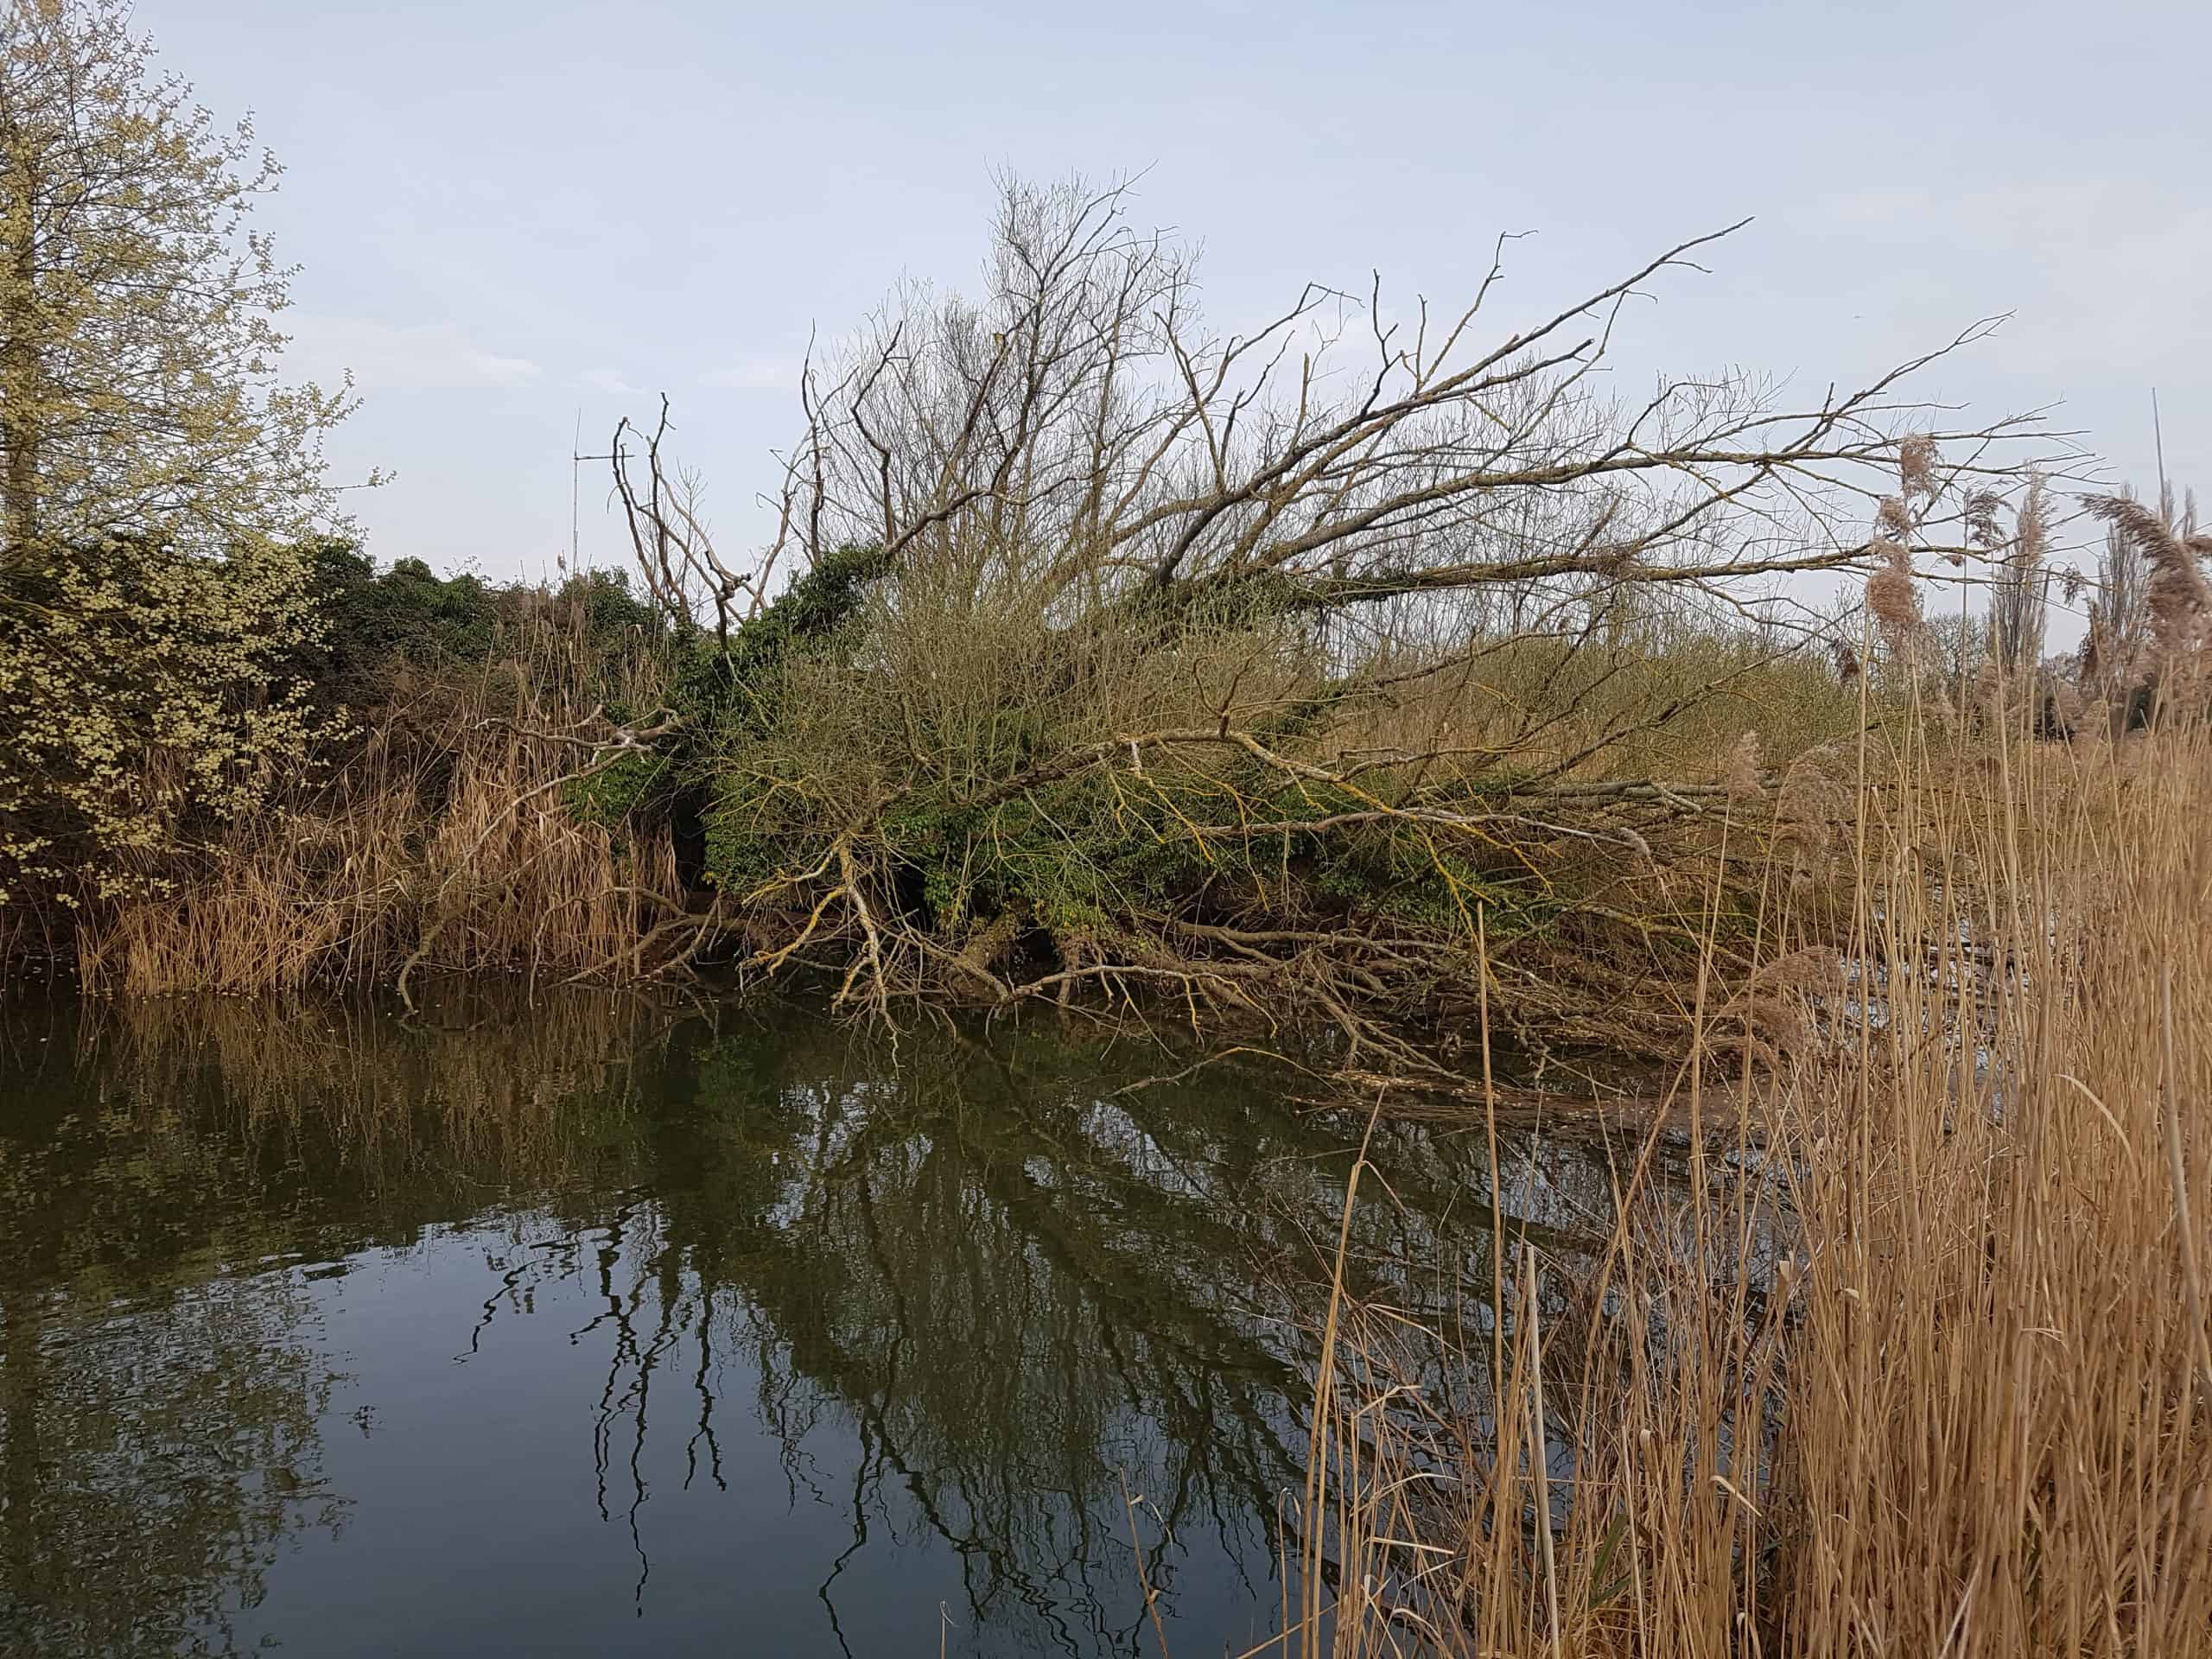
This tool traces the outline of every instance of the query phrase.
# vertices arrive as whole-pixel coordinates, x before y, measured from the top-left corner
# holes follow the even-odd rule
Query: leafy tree
[[[284,667],[309,685],[316,702],[358,709],[374,704],[388,692],[391,666],[399,659],[418,664],[480,663],[493,651],[499,617],[496,593],[475,576],[463,573],[442,581],[423,561],[404,557],[380,573],[370,556],[348,539],[322,538],[312,548],[313,593],[321,626],[316,637],[289,658]]]
[[[123,0],[0,0],[0,895],[32,878],[101,887],[142,874],[193,812],[232,812],[251,804],[305,752],[307,722],[297,701],[267,694],[268,668],[313,632],[312,534],[334,517],[321,439],[349,409],[349,390],[283,385],[276,372],[289,276],[247,216],[280,169],[255,147],[250,123],[221,131],[180,79],[160,73]]]

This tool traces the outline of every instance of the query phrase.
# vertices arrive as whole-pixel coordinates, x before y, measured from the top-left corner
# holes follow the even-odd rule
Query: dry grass
[[[683,907],[666,830],[626,836],[570,813],[561,785],[587,764],[610,724],[594,712],[608,697],[652,706],[652,662],[642,657],[620,684],[582,664],[575,640],[548,618],[527,617],[486,667],[402,679],[330,777],[296,788],[274,808],[234,822],[185,868],[127,899],[89,909],[75,931],[75,966],[85,988],[100,994],[296,992],[317,982],[388,981],[406,967],[621,979],[645,971],[642,943],[658,917]]]
[[[2200,731],[2113,746],[1914,741],[1867,754],[1853,823],[1854,958],[1872,1017],[1832,994],[1811,1007],[1829,1042],[1718,1097],[1687,1068],[1681,1105],[1706,1128],[1686,1192],[1656,1180],[1646,1145],[1618,1148],[1616,1236],[1595,1277],[1502,1237],[1468,1329],[1441,1331],[1331,1293],[1302,1568],[1305,1605],[1274,1651],[1348,1655],[2196,1655],[2212,1650],[2212,1366],[2202,1279],[2212,1259],[2212,756]]]

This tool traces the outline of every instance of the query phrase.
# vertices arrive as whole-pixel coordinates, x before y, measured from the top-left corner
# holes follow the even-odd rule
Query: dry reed
[[[2212,1384],[2205,1307],[2212,1189],[2204,1102],[2212,1096],[2212,931],[2204,924],[2212,850],[2212,760],[2202,731],[2167,730],[2129,743],[2032,744],[2005,735],[1979,749],[1918,733],[1850,764],[1853,931],[1847,992],[1802,989],[1802,1013],[1827,1035],[1719,1093],[1691,1066],[1678,1103],[1701,1130],[1686,1190],[1653,1178],[1656,1139],[1617,1147],[1615,1236],[1594,1274],[1501,1238],[1464,1330],[1425,1328],[1392,1308],[1331,1303],[1305,1551],[1306,1615],[1265,1650],[1313,1655],[2183,1655],[2212,1653]],[[1787,870],[1775,868],[1767,948],[1787,956]],[[1719,1046],[1743,1014],[1700,1007],[1705,1041]]]
[[[666,829],[624,834],[570,812],[561,785],[586,765],[609,724],[594,711],[611,692],[649,708],[655,688],[649,658],[629,666],[626,683],[610,683],[602,664],[587,671],[556,617],[526,616],[486,666],[401,681],[327,777],[302,783],[277,807],[230,823],[181,871],[119,902],[91,908],[76,928],[74,964],[85,988],[100,994],[297,992],[318,982],[389,981],[404,967],[624,979],[647,969],[642,942],[658,917],[683,908]]]

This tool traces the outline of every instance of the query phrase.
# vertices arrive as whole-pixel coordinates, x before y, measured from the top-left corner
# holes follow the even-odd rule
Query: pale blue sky
[[[1742,365],[1824,385],[1938,343],[1982,315],[2016,313],[1999,337],[1938,368],[1925,389],[1988,414],[2054,402],[2120,477],[2151,478],[2150,388],[2160,391],[2170,472],[2212,489],[2211,6],[2126,0],[2109,4],[1266,5],[1215,0],[1107,7],[317,3],[302,0],[141,0],[140,20],[219,118],[250,107],[289,173],[262,218],[302,272],[291,318],[300,368],[354,367],[366,404],[335,448],[346,470],[393,469],[396,483],[353,498],[377,553],[509,573],[547,569],[569,537],[570,443],[580,410],[588,449],[664,388],[725,539],[741,546],[759,522],[749,502],[797,425],[792,379],[810,327],[842,334],[903,274],[967,286],[980,265],[995,169],[1100,176],[1147,168],[1135,213],[1203,239],[1208,314],[1226,325],[1276,310],[1309,278],[1445,301],[1470,292],[1500,230],[1524,231],[1495,309],[1500,327],[1615,277],[1670,243],[1751,213],[1758,221],[1632,315],[1623,373]],[[595,470],[582,492],[585,551],[613,557],[617,534]]]

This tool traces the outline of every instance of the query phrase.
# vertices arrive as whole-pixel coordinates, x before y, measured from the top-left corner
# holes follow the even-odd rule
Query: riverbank
[[[186,575],[221,626],[195,687],[175,688],[102,588],[71,631],[9,625],[12,730],[0,765],[0,955],[57,957],[99,995],[391,982],[440,969],[634,984],[715,962],[748,984],[804,970],[829,976],[842,1009],[885,1023],[954,1003],[1328,1032],[1346,1071],[1465,1084],[1484,1028],[1542,1058],[1603,1049],[1664,1065],[1709,1058],[1700,998],[1758,1011],[1773,946],[1841,954],[1852,872],[1840,835],[1910,736],[1910,709],[1945,710],[1972,766],[1990,732],[2059,729],[2058,692],[2101,697],[2150,658],[2058,683],[2041,652],[2055,466],[2071,453],[2025,418],[1961,424],[1904,385],[1942,352],[1808,403],[1743,373],[1668,378],[1636,409],[1600,392],[1611,334],[1580,331],[1693,264],[1692,240],[1501,336],[1481,311],[1495,269],[1433,334],[1332,330],[1339,296],[1310,286],[1257,334],[1218,336],[1203,322],[1193,250],[1132,229],[1127,188],[1005,181],[982,294],[901,293],[810,374],[763,543],[738,556],[716,543],[665,402],[647,424],[618,423],[602,455],[627,564],[499,589],[323,539],[268,540],[185,563],[156,542],[56,550],[57,571],[124,594]],[[2005,594],[2005,627],[1922,613],[1936,571]]]
[[[1475,1077],[1409,1126],[1251,1055],[1133,1042],[1081,1016],[883,1027],[494,980],[424,977],[412,1012],[395,999],[126,998],[57,1004],[53,1025],[10,1027],[15,1096],[32,1109],[5,1141],[20,1265],[56,1321],[104,1306],[99,1336],[44,1344],[48,1365],[95,1365],[118,1342],[223,1364],[236,1411],[270,1413],[273,1466],[321,1504],[361,1503],[346,1535],[228,1475],[217,1496],[335,1568],[354,1537],[372,1576],[402,1559],[388,1521],[423,1497],[344,1451],[345,1413],[415,1397],[406,1370],[484,1345],[495,1377],[570,1377],[575,1344],[531,1347],[539,1309],[575,1308],[607,1423],[611,1521],[578,1491],[559,1548],[629,1620],[708,1593],[674,1537],[728,1525],[710,1471],[755,1439],[837,1446],[847,1417],[926,1497],[909,1529],[990,1563],[963,1624],[1013,1651],[1072,1605],[1115,1629],[1217,1648],[1225,1619],[1281,1655],[1875,1655],[2204,1653],[2212,1399],[2202,1279],[2212,1254],[2212,944],[2202,920],[2212,849],[2212,760],[2202,734],[2171,730],[2117,744],[1999,743],[1965,765],[1937,721],[1858,798],[1843,982],[1777,971],[1764,993],[1811,1034],[1722,1067],[1683,1065],[1649,1119],[1583,1114],[1570,1137],[1529,1132],[1522,1086]],[[323,1370],[314,1329],[410,1295],[396,1265],[428,1251],[459,1284],[435,1350],[409,1345],[361,1382]],[[866,1627],[928,1633],[934,1580],[884,1557]],[[277,1565],[245,1629],[312,1618],[320,1577]],[[779,1381],[755,1427],[724,1372],[747,1354]],[[395,1407],[369,1421],[390,1450],[452,1428]],[[205,1588],[190,1573],[132,1590],[163,1618]],[[1745,1013],[1708,995],[1698,1028],[1716,1049],[1740,1036]],[[641,1590],[604,1551],[633,1524],[650,1572]],[[712,1605],[770,1590],[718,1560]],[[39,1510],[62,1529],[75,1488],[48,1479]],[[839,1552],[810,1497],[798,1535]],[[1337,1100],[1335,1113],[1285,1108],[1284,1093]]]
[[[105,995],[296,993],[322,985],[410,985],[429,973],[515,973],[537,984],[683,980],[704,966],[739,989],[816,976],[848,1010],[897,1024],[935,1003],[1004,1010],[1039,1003],[1115,1018],[1135,1009],[1206,1030],[1332,1032],[1341,1069],[1433,1082],[1465,1076],[1481,1017],[1530,1053],[1605,1052],[1671,1064],[1687,1053],[1697,975],[1737,995],[1760,970],[1759,889],[1782,879],[1791,929],[1810,941],[1834,915],[1851,735],[1870,724],[1885,745],[1893,687],[1875,696],[1783,641],[1681,607],[1613,619],[1600,639],[1508,633],[1401,673],[1389,652],[1351,658],[1284,618],[1205,626],[1120,614],[1088,626],[1086,656],[1045,615],[977,621],[919,609],[887,573],[857,555],[807,575],[722,645],[674,632],[612,580],[495,591],[342,565],[338,642],[309,683],[326,724],[315,765],[265,803],[92,887],[10,907],[14,957]]]

